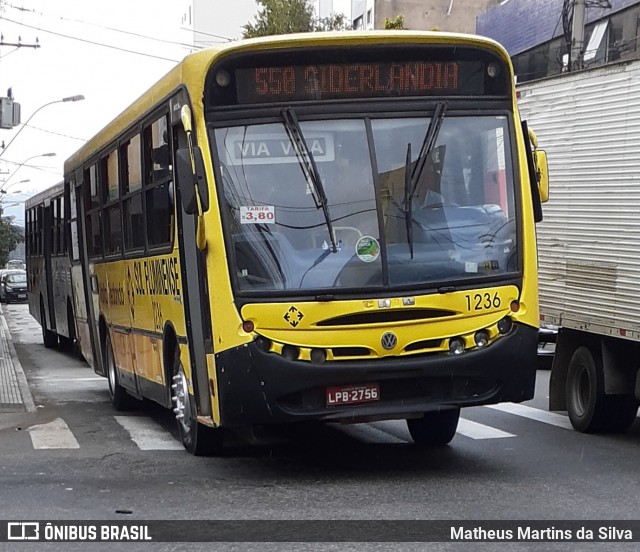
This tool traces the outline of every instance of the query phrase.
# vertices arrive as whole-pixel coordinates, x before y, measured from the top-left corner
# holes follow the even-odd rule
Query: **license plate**
[[[26,299],[27,295],[25,294],[18,294],[18,298],[21,299]]]
[[[334,406],[376,401],[380,398],[379,384],[375,383],[368,383],[355,385],[330,387],[326,388],[326,400],[327,406]]]

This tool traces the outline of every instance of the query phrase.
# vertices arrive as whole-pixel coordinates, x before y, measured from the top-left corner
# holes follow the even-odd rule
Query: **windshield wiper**
[[[282,110],[282,115],[284,122],[285,129],[292,144],[304,176],[313,191],[312,195],[317,209],[322,208],[326,224],[329,234],[333,253],[337,252],[337,246],[334,235],[331,217],[328,206],[328,200],[313,156],[307,145],[295,113],[292,108],[287,108]]]
[[[410,251],[410,258],[413,259],[413,226],[412,203],[425,166],[428,158],[435,146],[438,135],[443,122],[447,106],[446,102],[438,102],[428,128],[419,154],[414,167],[410,175],[411,163],[411,144],[409,143],[407,147],[407,156],[405,166],[405,187],[404,206],[405,222],[407,233],[407,239]]]

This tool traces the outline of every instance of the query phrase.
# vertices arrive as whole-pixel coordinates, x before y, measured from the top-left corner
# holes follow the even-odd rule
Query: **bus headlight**
[[[507,334],[511,329],[513,325],[513,323],[510,317],[505,317],[499,321],[497,325],[498,330],[500,334]]]
[[[310,359],[312,363],[317,364],[323,364],[326,360],[327,355],[325,349],[313,348],[310,353]]]
[[[458,355],[464,353],[465,349],[465,343],[463,337],[452,337],[449,342],[449,350],[451,354]]]
[[[476,332],[474,336],[474,340],[477,347],[481,348],[486,346],[488,344],[489,340],[489,335],[487,331],[485,330],[481,330],[477,332]]]
[[[296,361],[299,357],[299,350],[297,347],[290,345],[285,345],[282,349],[282,356],[286,359],[292,361]]]

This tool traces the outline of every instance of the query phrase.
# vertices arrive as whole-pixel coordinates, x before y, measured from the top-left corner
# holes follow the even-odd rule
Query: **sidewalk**
[[[0,414],[7,413],[15,413],[36,412],[36,407],[28,386],[27,380],[20,362],[17,356],[3,311],[0,308]]]

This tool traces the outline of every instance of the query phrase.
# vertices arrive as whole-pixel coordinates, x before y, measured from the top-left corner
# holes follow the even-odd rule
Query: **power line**
[[[46,173],[59,175],[61,171],[56,171],[51,169],[35,165],[26,165],[23,163],[12,161],[4,158],[1,160],[12,165],[15,165],[20,167],[24,167],[30,169],[34,169],[42,172],[46,172]]]
[[[0,15],[0,19],[12,23],[25,27],[68,39],[90,44],[104,47],[124,52],[162,60],[177,63],[180,61],[178,60],[132,50],[111,45],[80,38],[49,30],[42,27],[38,27],[19,22]]]
[[[25,126],[36,130],[55,135],[66,138],[68,138],[84,142],[87,142],[87,139],[77,137],[64,134],[53,131],[32,125],[28,124],[25,124]]]
[[[179,29],[184,30],[191,31],[195,33],[204,35],[220,39],[229,42],[234,40],[234,39],[227,37],[206,32],[195,29],[193,29],[186,27],[182,27]]]
[[[58,18],[63,21],[67,21],[91,26],[115,32],[163,43],[167,44],[190,47],[191,45],[186,43],[173,41],[168,40],[141,34],[95,23],[88,21],[77,19],[69,18],[62,16],[58,16],[45,12],[37,12],[33,9],[28,9],[10,4],[5,4],[6,6],[23,12],[27,12],[52,18]]]

